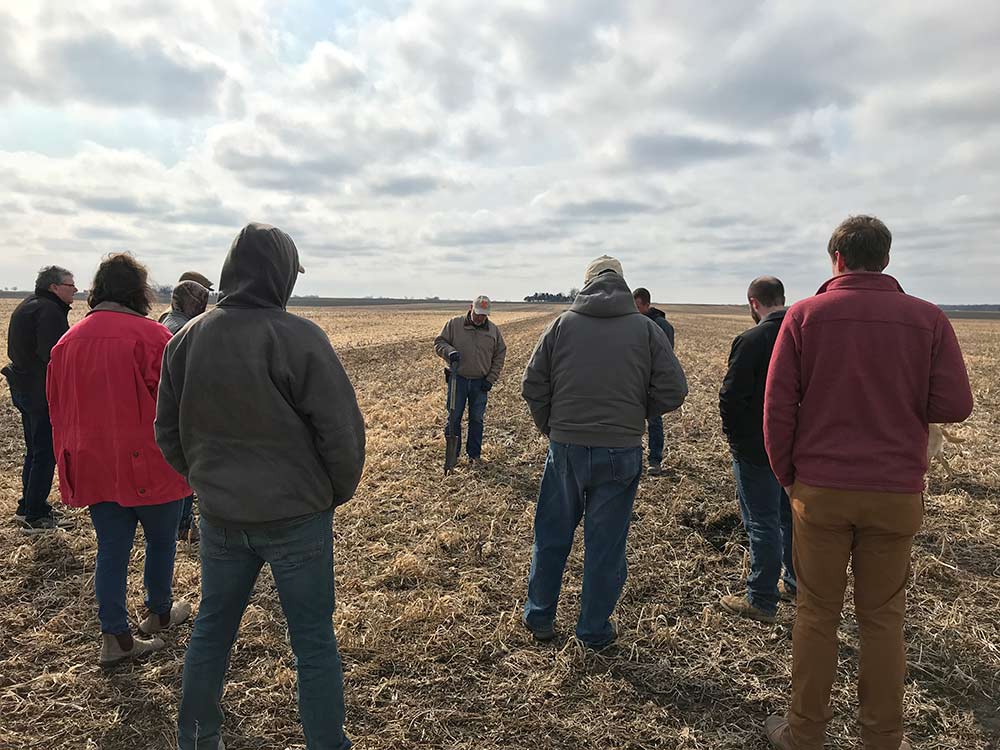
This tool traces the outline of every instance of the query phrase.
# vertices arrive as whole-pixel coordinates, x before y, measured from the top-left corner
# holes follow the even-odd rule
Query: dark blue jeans
[[[585,550],[581,606],[575,635],[590,646],[600,646],[613,640],[615,633],[609,619],[621,594],[627,575],[626,544],[634,501],[642,470],[642,448],[599,448],[550,442],[536,509],[532,555],[524,617],[532,630],[545,630],[554,624],[565,564],[572,547],[575,529],[583,518]]]
[[[741,514],[749,539],[750,571],[747,581],[748,599],[752,605],[769,614],[775,614],[780,597],[777,586],[783,568],[786,587],[791,591],[795,591],[796,583],[792,559],[792,523],[789,499],[768,465],[759,465],[733,456],[734,474]]]
[[[172,588],[178,524],[181,504],[179,500],[163,504],[135,507],[125,507],[113,502],[103,502],[89,507],[90,516],[97,535],[98,547],[94,584],[102,633],[119,635],[129,632],[128,613],[126,603],[127,574],[137,524],[142,524],[145,540],[144,584],[147,593],[145,603],[147,610],[158,615],[168,613],[172,606]]]
[[[332,526],[332,510],[308,516],[287,525],[246,531],[218,528],[201,519],[201,603],[184,664],[182,696],[178,721],[179,750],[217,750],[224,716],[220,704],[229,655],[262,565],[270,564],[297,665],[299,711],[308,750],[345,750],[352,745],[342,730],[345,714],[341,660],[332,623],[335,604]]]
[[[52,509],[47,501],[52,485],[56,463],[53,448],[52,430],[47,403],[43,395],[34,395],[18,392],[11,393],[13,403],[21,415],[25,446],[25,454],[22,470],[22,495],[17,506],[17,514],[25,516],[26,520],[33,521],[50,514]]]
[[[194,495],[192,494],[182,499],[182,508],[180,516],[178,531],[190,529],[193,521],[193,507]]]
[[[468,420],[469,424],[466,451],[469,458],[479,458],[481,454],[484,429],[484,418],[487,406],[488,392],[484,389],[485,379],[469,379],[452,374],[448,377],[456,377],[456,396],[455,405],[450,415],[445,432],[446,436],[456,435],[461,443],[462,421],[465,409],[468,403],[469,416]]]
[[[648,431],[648,460],[649,464],[659,464],[662,462],[665,442],[664,433],[663,420],[662,416],[657,416],[647,419]]]

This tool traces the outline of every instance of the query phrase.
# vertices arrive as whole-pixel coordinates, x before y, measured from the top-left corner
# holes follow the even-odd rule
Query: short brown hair
[[[748,299],[756,299],[761,306],[768,307],[777,307],[784,306],[785,302],[785,293],[783,284],[778,278],[771,276],[761,276],[754,280],[750,285],[747,293]]]
[[[633,295],[633,299],[639,299],[642,303],[647,305],[651,304],[651,296],[649,291],[645,288],[639,287],[634,290]]]
[[[95,275],[88,299],[89,306],[93,308],[104,302],[116,302],[145,316],[149,313],[155,301],[155,294],[148,282],[148,272],[145,266],[128,253],[117,253],[106,256],[101,263]]]
[[[892,239],[891,233],[882,221],[875,217],[866,215],[856,215],[844,220],[833,232],[828,245],[828,252],[832,260],[839,251],[848,270],[861,271],[882,271],[886,267]]]

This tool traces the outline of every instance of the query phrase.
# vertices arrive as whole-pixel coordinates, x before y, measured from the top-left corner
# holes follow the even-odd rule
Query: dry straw
[[[535,646],[518,623],[530,551],[533,506],[545,449],[518,395],[519,374],[551,312],[524,310],[501,312],[510,349],[506,376],[490,396],[485,467],[442,477],[443,378],[430,342],[452,310],[306,310],[331,333],[359,393],[369,428],[369,460],[361,492],[336,517],[337,629],[345,666],[349,732],[359,748],[424,748],[578,750],[585,748],[761,748],[760,723],[769,713],[785,709],[789,681],[791,609],[783,609],[776,627],[728,619],[714,605],[723,593],[740,590],[746,555],[725,445],[718,429],[717,394],[731,337],[746,325],[742,316],[712,316],[674,309],[680,355],[693,392],[682,413],[667,418],[667,476],[642,482],[630,538],[630,579],[619,609],[620,647],[605,656],[584,652],[569,638],[578,601],[582,560],[579,545],[571,557],[557,624],[563,636],[550,646]],[[960,433],[968,442],[948,449],[958,477],[931,476],[925,526],[916,543],[907,630],[911,665],[905,715],[910,735],[921,750],[1000,748],[1000,577],[1000,458],[1000,325],[960,320],[958,328],[974,380],[978,409]],[[188,626],[170,636],[164,653],[105,675],[97,668],[98,628],[92,591],[96,541],[85,514],[74,511],[77,530],[28,540],[6,523],[0,533],[0,748],[171,748]],[[265,571],[243,622],[225,693],[227,747],[233,750],[305,747],[295,712],[294,666],[272,581]],[[841,629],[841,678],[836,687],[829,748],[859,747],[854,719],[858,632],[850,606]],[[0,514],[11,517],[18,495],[21,436],[5,391],[0,397]],[[183,545],[178,553],[176,592],[197,601],[197,553]],[[137,545],[130,577],[129,603],[134,612],[141,606],[141,544]]]

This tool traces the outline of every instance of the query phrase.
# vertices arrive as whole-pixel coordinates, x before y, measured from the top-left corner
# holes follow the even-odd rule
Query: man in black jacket
[[[662,476],[662,464],[665,441],[662,415],[651,416],[647,421],[648,431],[648,466],[647,473],[651,476]],[[675,349],[675,332],[673,327],[667,319],[665,313],[651,305],[651,295],[647,288],[639,287],[634,290],[633,297],[637,308],[640,313],[654,322],[666,335],[672,349]]]
[[[729,367],[720,392],[720,411],[724,431],[731,449],[739,505],[749,539],[750,565],[746,596],[724,596],[721,601],[723,607],[734,614],[765,622],[773,622],[780,597],[794,601],[795,579],[792,562],[792,529],[789,499],[773,473],[764,447],[763,416],[765,385],[770,359],[785,312],[784,287],[777,278],[766,276],[754,280],[747,291],[751,314],[757,325],[737,337],[733,343],[729,360]],[[783,591],[779,592],[778,582],[784,565]]]
[[[34,293],[17,306],[11,317],[8,332],[8,355],[11,361],[2,371],[8,382],[13,403],[21,415],[26,448],[22,472],[22,495],[14,517],[22,524],[23,533],[34,534],[52,530],[67,523],[57,518],[47,500],[51,487],[56,463],[53,451],[52,432],[45,389],[47,368],[52,348],[69,328],[68,315],[76,289],[72,272],[57,266],[49,266],[42,269],[37,276]]]

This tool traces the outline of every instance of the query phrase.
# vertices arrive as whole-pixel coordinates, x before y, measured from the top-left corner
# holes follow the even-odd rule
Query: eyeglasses
[[[59,283],[55,285],[58,286],[64,286],[72,288],[77,291],[77,287],[74,285],[76,284],[68,283]]]

